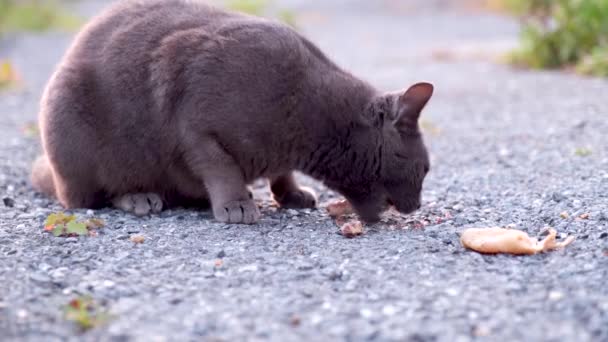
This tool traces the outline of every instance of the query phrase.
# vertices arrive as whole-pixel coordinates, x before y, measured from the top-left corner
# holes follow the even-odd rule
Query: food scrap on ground
[[[353,238],[360,235],[364,234],[362,222],[356,219],[349,219],[347,216],[354,214],[354,211],[350,203],[346,200],[341,200],[329,204],[327,207],[328,214],[335,219],[335,223],[340,227],[340,232],[344,237],[349,238]]]
[[[555,229],[549,228],[549,233],[547,237],[541,241],[530,237],[525,232],[513,229],[508,229],[495,227],[493,228],[472,228],[465,230],[462,234],[460,239],[463,246],[469,249],[486,254],[497,254],[502,253],[520,255],[529,255],[561,248],[565,247],[574,241],[574,237],[570,236],[561,242],[556,242],[557,233]]]
[[[350,239],[363,234],[363,223],[356,219],[352,219],[347,216],[354,214],[355,212],[350,204],[347,200],[339,200],[341,201],[334,202],[327,205],[327,213],[336,220],[336,224],[340,229],[340,233],[345,237]]]
[[[560,213],[560,217],[564,219],[568,219],[569,217],[569,215],[567,211],[562,211],[564,212]]]
[[[140,244],[144,242],[145,241],[145,237],[143,235],[139,234],[135,234],[130,236],[130,241],[134,242],[132,243]]]
[[[346,200],[339,200],[341,201],[334,202],[328,205],[327,208],[328,214],[332,217],[336,218],[337,217],[353,214],[355,212],[354,211],[350,203]]]
[[[341,226],[341,230],[340,230],[342,235],[348,238],[352,238],[363,234],[363,226],[361,222],[357,220],[353,220],[346,223]]]
[[[301,319],[300,317],[296,315],[292,315],[289,320],[289,322],[292,326],[296,327],[300,325],[301,323]]]

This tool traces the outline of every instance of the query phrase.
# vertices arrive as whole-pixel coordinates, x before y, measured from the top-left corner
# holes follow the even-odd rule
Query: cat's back
[[[235,15],[194,0],[124,0],[118,2],[90,21],[78,35],[67,57],[71,59],[87,59],[92,62],[102,62],[112,59],[150,53],[164,38],[174,32],[197,28],[203,30],[213,31],[213,27],[220,25]]]
[[[81,66],[80,71],[92,72],[112,89],[114,84],[132,85],[131,90],[143,83],[158,83],[157,77],[170,78],[180,72],[180,67],[196,65],[203,72],[226,70],[256,71],[251,68],[265,69],[276,68],[277,63],[289,69],[299,63],[302,56],[303,40],[294,30],[280,23],[220,9],[206,4],[199,0],[125,0],[117,3],[95,18],[80,32],[65,59],[67,67]]]

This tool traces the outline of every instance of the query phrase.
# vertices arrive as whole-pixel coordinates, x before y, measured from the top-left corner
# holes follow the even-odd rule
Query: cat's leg
[[[127,194],[115,197],[112,201],[113,206],[124,211],[133,213],[138,216],[144,216],[150,213],[158,213],[162,211],[163,207],[163,200],[158,194],[152,193],[136,193],[132,194]]]
[[[55,194],[60,203],[67,209],[86,208],[96,209],[105,206],[105,192],[101,189],[93,176],[94,167],[83,151],[71,147],[76,144],[71,144],[59,140],[47,145],[46,149],[48,153],[47,157],[49,167],[52,171],[52,176]]]
[[[215,219],[222,222],[251,224],[257,222],[260,216],[259,209],[253,200],[244,178],[243,172],[234,159],[211,137],[200,142],[187,152],[187,159],[192,170],[196,174],[202,179],[210,200]]]
[[[291,172],[270,180],[271,187],[271,191],[276,202],[283,208],[315,208],[317,200],[314,192],[310,189],[299,187],[296,182],[293,173]]]
[[[57,198],[62,205],[63,206],[68,209],[84,208],[97,209],[103,207],[105,203],[105,197],[103,191],[99,190],[94,184],[87,179],[79,178],[79,175],[63,177],[57,173],[54,176],[54,181]]]

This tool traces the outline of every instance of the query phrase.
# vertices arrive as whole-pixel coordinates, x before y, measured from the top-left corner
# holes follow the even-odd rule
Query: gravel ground
[[[386,215],[382,223],[366,229],[366,235],[346,240],[324,210],[286,211],[275,209],[263,184],[256,185],[256,195],[263,206],[264,219],[255,227],[213,223],[209,212],[175,210],[141,219],[114,210],[76,211],[77,216],[93,215],[108,222],[97,237],[57,238],[41,231],[46,215],[60,209],[57,204],[35,193],[28,182],[29,165],[39,150],[39,143],[24,128],[35,119],[41,89],[71,38],[60,33],[14,36],[0,41],[0,54],[14,60],[26,83],[23,90],[0,93],[0,194],[5,203],[0,203],[0,335],[7,340],[122,340],[147,341],[180,340],[291,340],[467,341],[476,339],[542,341],[607,341],[608,337],[608,111],[606,104],[608,82],[561,73],[519,71],[491,62],[492,57],[515,41],[518,26],[507,18],[445,6],[440,0],[417,7],[425,1],[282,1],[297,14],[299,28],[341,64],[384,89],[402,88],[420,79],[434,82],[438,93],[424,114],[433,168],[425,184],[423,209],[411,216]],[[538,237],[545,226],[554,226],[560,233],[577,235],[576,242],[564,250],[527,257],[484,256],[462,249],[458,234],[465,228],[512,224]],[[79,294],[90,295],[112,314],[111,321],[84,334],[63,317],[62,307]],[[301,178],[320,193],[323,205],[335,197],[311,180]],[[102,2],[85,2],[81,10],[93,14]],[[128,239],[135,233],[146,237],[143,244],[135,244]],[[571,216],[566,219],[559,216],[564,210]]]

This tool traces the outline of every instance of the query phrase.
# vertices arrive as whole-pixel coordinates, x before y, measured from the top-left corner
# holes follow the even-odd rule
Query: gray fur
[[[314,207],[315,195],[296,184],[292,172],[297,170],[316,178],[345,196],[365,220],[374,222],[390,202],[406,214],[419,207],[422,184],[429,166],[428,156],[418,128],[418,115],[432,95],[433,87],[426,83],[417,84],[404,93],[381,94],[371,86],[338,67],[310,42],[286,25],[254,17],[223,11],[191,0],[125,0],[114,6],[88,24],[78,36],[46,88],[39,117],[44,153],[35,163],[31,178],[36,188],[57,198],[65,208],[95,208],[113,203],[116,207],[142,215],[160,210],[158,198],[162,199],[161,207],[211,204],[216,220],[237,223],[254,223],[260,216],[246,185],[261,177],[269,178],[275,199],[283,207]]]

